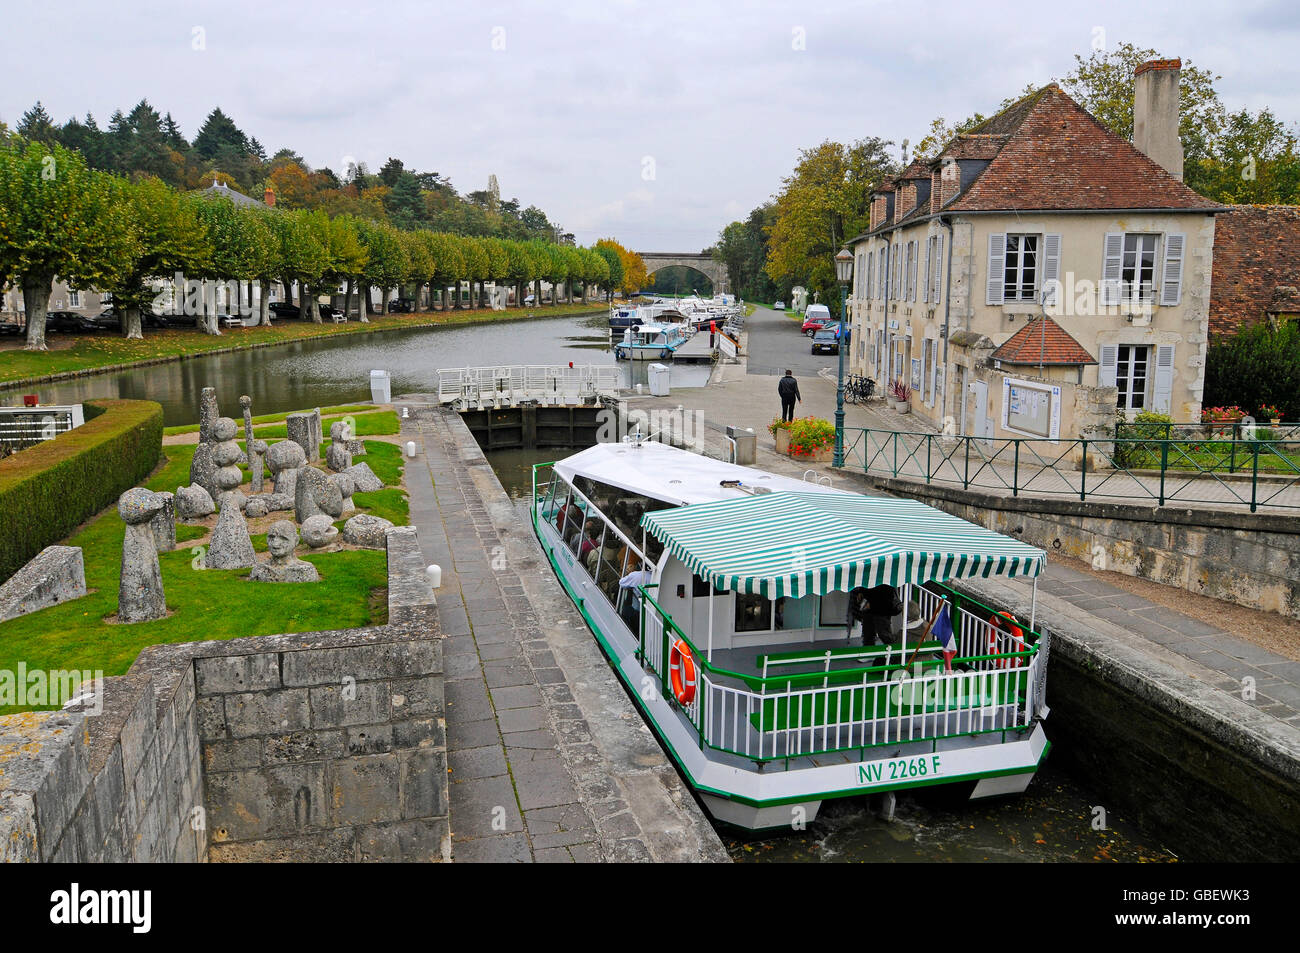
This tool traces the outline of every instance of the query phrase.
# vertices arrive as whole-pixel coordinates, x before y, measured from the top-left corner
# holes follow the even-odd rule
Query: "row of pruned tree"
[[[408,290],[417,301],[424,286],[447,307],[448,288],[469,282],[471,307],[480,300],[486,281],[512,286],[520,303],[530,285],[541,305],[543,280],[551,285],[550,303],[572,300],[576,284],[585,303],[590,286],[619,287],[627,281],[618,253],[606,247],[582,248],[536,239],[521,241],[400,228],[344,213],[332,217],[323,210],[284,210],[258,205],[238,205],[226,198],[174,190],[154,177],[134,181],[89,168],[79,151],[17,140],[0,149],[0,283],[21,287],[27,313],[27,349],[44,349],[45,317],[55,278],[73,287],[111,292],[126,337],[143,337],[142,315],[156,304],[159,283],[180,274],[202,292],[172,305],[195,314],[203,331],[219,335],[214,297],[205,290],[219,283],[235,283],[238,290],[260,286],[260,323],[270,324],[269,304],[271,284],[281,282],[288,302],[296,286],[301,317],[321,322],[316,297],[346,284],[347,305],[375,313],[371,288],[382,290],[380,309],[387,310],[390,292]]]

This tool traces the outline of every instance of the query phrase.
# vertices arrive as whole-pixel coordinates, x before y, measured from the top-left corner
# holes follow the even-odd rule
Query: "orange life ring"
[[[689,646],[680,638],[671,645],[669,656],[670,679],[674,695],[681,704],[688,705],[694,700],[697,687],[697,676],[695,663]]]
[[[993,629],[1007,631],[1024,646],[1024,632],[1017,624],[1013,616],[1008,611],[1001,611],[995,613],[988,618]],[[996,632],[990,632],[989,655],[1000,655],[998,648],[998,637]],[[1014,667],[1018,660],[1006,657],[998,658],[997,668],[1009,668]]]

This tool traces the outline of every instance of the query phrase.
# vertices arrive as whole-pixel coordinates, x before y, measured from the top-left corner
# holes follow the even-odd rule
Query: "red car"
[[[828,307],[824,305],[814,304],[809,305],[805,313],[805,319],[801,329],[804,334],[810,336],[828,324],[833,322]]]

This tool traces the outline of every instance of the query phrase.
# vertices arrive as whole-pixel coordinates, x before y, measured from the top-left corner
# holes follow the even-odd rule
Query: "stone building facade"
[[[1116,414],[1158,409],[1181,421],[1200,418],[1216,215],[1222,208],[1182,185],[1180,161],[1165,169],[1133,144],[1115,136],[1052,83],[950,142],[934,160],[914,162],[873,194],[869,230],[855,239],[851,368],[884,384],[900,380],[911,388],[913,412],[944,432],[989,437],[1066,439],[1099,433],[1112,427]],[[1166,85],[1177,81],[1178,61],[1156,61],[1137,75],[1138,98],[1167,104]],[[1146,122],[1147,149],[1166,158],[1177,153],[1164,139],[1177,135],[1176,100],[1172,117]]]
[[[1300,317],[1300,206],[1230,206],[1216,217],[1212,285],[1208,328],[1211,335],[1230,334],[1244,326],[1263,320],[1293,320]]]

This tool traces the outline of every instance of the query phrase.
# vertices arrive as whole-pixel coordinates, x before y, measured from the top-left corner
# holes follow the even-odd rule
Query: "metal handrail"
[[[1252,513],[1263,507],[1300,509],[1300,429],[1297,425],[1294,438],[1229,440],[1139,437],[1083,439],[996,438],[855,428],[845,430],[846,464],[897,478],[952,484],[1020,495],[1063,495],[1080,499],[1141,500],[1158,505],[1194,503],[1248,506]],[[1217,494],[1200,492],[1208,484]]]

